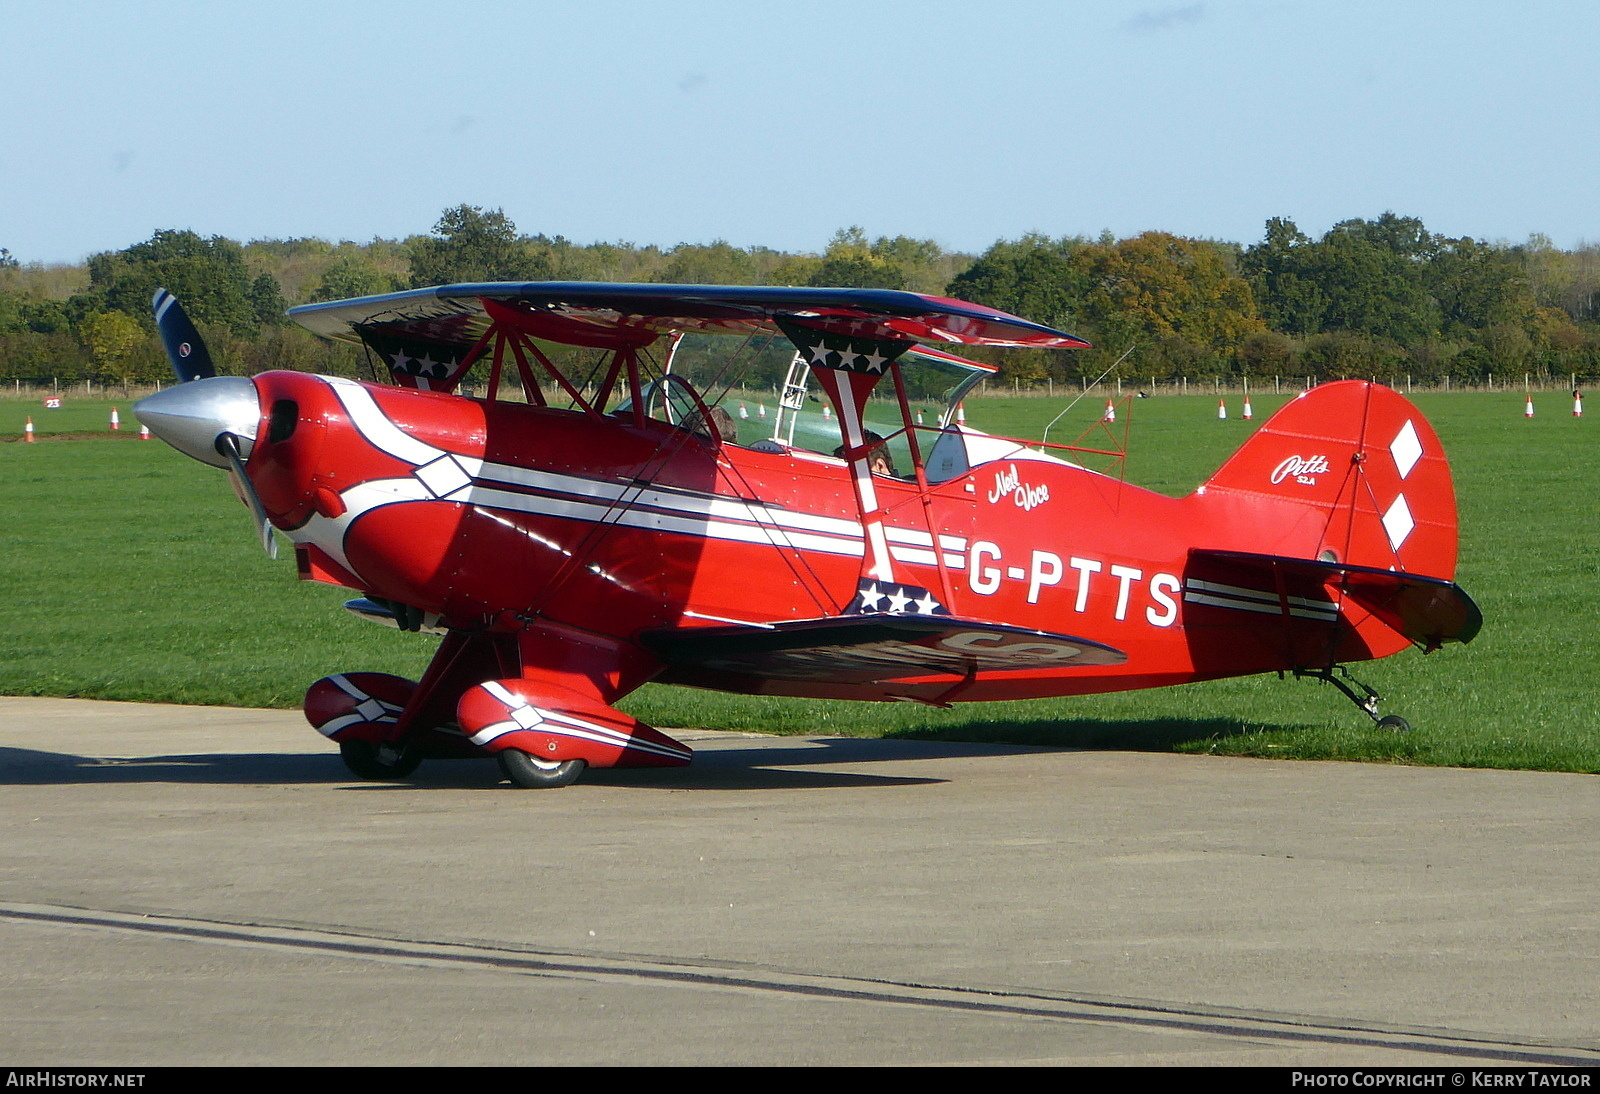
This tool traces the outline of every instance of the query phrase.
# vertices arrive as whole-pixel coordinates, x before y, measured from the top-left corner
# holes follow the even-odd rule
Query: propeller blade
[[[245,472],[245,464],[241,452],[239,438],[231,433],[224,432],[217,437],[216,447],[228,460],[231,475],[235,488],[251,513],[264,549],[270,559],[277,559],[277,544],[270,521],[256,492]]]
[[[170,362],[179,380],[185,382],[199,378],[208,378],[216,376],[216,370],[206,347],[197,330],[173,294],[163,288],[157,289],[152,299],[152,306],[157,327]]]

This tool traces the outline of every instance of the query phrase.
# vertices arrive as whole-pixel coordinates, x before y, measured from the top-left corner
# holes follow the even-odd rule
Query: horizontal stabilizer
[[[1255,589],[1303,590],[1309,585],[1320,585],[1360,607],[1409,640],[1429,651],[1446,642],[1470,642],[1482,627],[1482,613],[1471,597],[1451,580],[1337,562],[1238,552],[1195,550],[1189,556],[1212,579],[1228,583],[1220,587]],[[1285,592],[1281,598],[1284,615],[1312,618],[1312,610],[1305,598]],[[1190,586],[1204,586],[1192,580]]]
[[[672,665],[766,679],[797,681],[826,680],[853,685],[933,675],[969,676],[973,674],[1060,667],[1122,664],[1127,658],[1122,651],[1082,638],[943,616],[904,616],[874,615],[796,621],[765,627],[747,626],[652,630],[641,635],[641,642]]]

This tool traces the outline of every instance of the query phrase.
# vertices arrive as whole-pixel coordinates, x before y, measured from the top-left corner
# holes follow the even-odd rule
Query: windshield
[[[908,479],[916,477],[906,427],[919,429],[918,441],[931,481],[942,481],[966,470],[960,438],[934,433],[951,423],[957,402],[991,374],[986,370],[915,347],[902,358],[901,374],[911,421],[905,423],[893,383],[886,378],[865,405],[862,422],[870,441],[884,439],[882,453],[875,452],[875,472]],[[841,431],[830,404],[811,384],[810,370],[798,355],[793,358],[769,437],[785,446],[837,457],[841,455]],[[937,448],[941,459],[931,460],[928,454]]]

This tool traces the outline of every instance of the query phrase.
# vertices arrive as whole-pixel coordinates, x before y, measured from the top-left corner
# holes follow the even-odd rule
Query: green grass
[[[374,628],[338,608],[349,592],[295,580],[292,561],[269,562],[254,541],[247,513],[234,497],[227,481],[160,443],[118,439],[0,443],[0,693],[189,703],[294,707],[311,681],[341,667],[400,666],[412,676],[427,660],[432,640]]]
[[[98,392],[93,398],[82,395],[81,386],[78,394],[63,392],[63,406],[57,409],[45,409],[42,397],[24,399],[0,398],[0,439],[23,435],[27,419],[32,418],[36,437],[40,439],[65,434],[92,433],[109,433],[110,410],[117,408],[121,419],[121,428],[117,434],[136,437],[139,425],[130,412],[134,399],[104,397]]]
[[[1551,405],[1527,422],[1519,394],[1436,394],[1416,397],[1446,444],[1455,472],[1463,538],[1458,579],[1483,607],[1486,625],[1478,640],[1424,657],[1414,651],[1354,669],[1415,727],[1405,735],[1379,731],[1334,689],[1308,682],[1257,677],[1106,696],[964,705],[945,711],[910,706],[744,697],[648,685],[623,705],[654,725],[1010,742],[1058,747],[1154,749],[1244,755],[1600,772],[1600,709],[1594,651],[1600,647],[1600,543],[1596,523],[1593,425]],[[247,516],[222,477],[158,443],[130,443],[125,405],[123,438],[101,434],[111,402],[77,400],[60,412],[61,432],[101,432],[97,438],[0,444],[0,693],[283,707],[297,706],[307,684],[332,671],[368,669],[418,677],[436,640],[374,627],[338,609],[349,592],[295,580],[291,561],[268,562],[253,543]],[[1214,396],[1137,400],[1126,473],[1130,481],[1177,495],[1210,474],[1283,399],[1255,398],[1256,422],[1217,418]],[[969,424],[995,432],[1036,437],[1063,401],[996,398],[969,402]],[[1052,431],[1051,440],[1072,441],[1105,403],[1088,398]],[[46,418],[21,404],[0,402],[0,435],[17,432],[24,412]]]

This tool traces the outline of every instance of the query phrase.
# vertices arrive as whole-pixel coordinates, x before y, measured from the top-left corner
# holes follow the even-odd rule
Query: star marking
[[[830,351],[824,342],[820,341],[817,345],[810,347],[811,359],[810,364],[823,365]]]
[[[934,613],[939,606],[937,601],[931,595],[931,593],[925,593],[923,598],[915,601],[920,614],[930,615]]]
[[[850,369],[855,361],[862,356],[851,345],[846,344],[845,348],[838,351],[840,359],[839,367],[845,369]]]
[[[874,348],[872,353],[863,357],[865,361],[868,370],[875,373],[881,373],[887,360],[886,358],[878,354]]]
[[[885,595],[874,582],[861,591],[862,609],[877,609]]]
[[[890,614],[899,614],[903,613],[907,605],[911,602],[911,598],[904,595],[903,591],[897,590],[894,594],[889,597],[889,608],[888,610]]]
[[[403,350],[397,351],[393,360],[392,369],[395,371],[406,371],[406,366],[412,359],[405,354]]]

